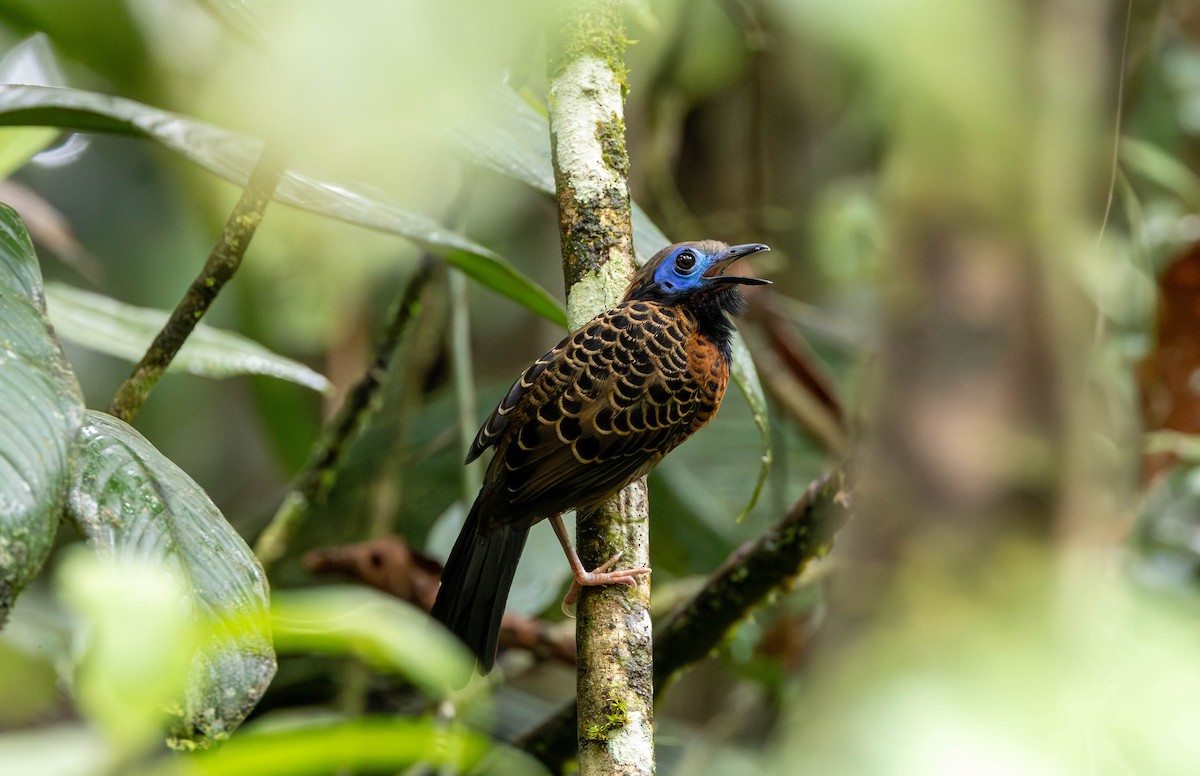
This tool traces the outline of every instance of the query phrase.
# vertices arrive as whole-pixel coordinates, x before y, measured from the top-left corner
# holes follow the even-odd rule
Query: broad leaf
[[[62,338],[87,348],[137,363],[169,316],[167,312],[129,305],[108,297],[57,283],[50,283],[46,290],[49,313],[56,331]],[[239,334],[220,330],[200,322],[171,364],[170,371],[182,370],[206,377],[221,378],[244,374],[260,374],[279,378],[322,392],[331,388],[326,378],[303,364],[276,354],[259,344]]]
[[[172,764],[178,767],[160,772],[182,776],[290,776],[347,772],[396,773],[413,769],[417,772],[477,773],[484,756],[492,747],[487,738],[456,725],[446,725],[430,719],[393,717],[369,718],[292,726],[271,730],[245,732],[218,750],[202,753]],[[529,756],[513,754],[508,770],[489,770],[484,772],[536,774],[545,772]]]
[[[11,47],[0,62],[0,83],[35,84],[49,86],[60,86],[64,83],[58,62],[48,37],[40,32]],[[32,127],[7,127],[0,130],[0,180],[6,178],[52,144],[60,133],[56,129]]]
[[[474,659],[458,641],[443,630],[431,627],[427,615],[412,605],[364,587],[342,586],[276,594],[272,603],[272,623],[278,652],[320,653],[344,655],[353,654],[374,668],[402,675],[432,697],[443,697],[474,666]]]
[[[185,693],[192,658],[201,642],[203,628],[180,603],[187,600],[186,582],[152,555],[101,557],[77,543],[56,557],[55,577],[60,598],[70,612],[76,628],[76,643],[72,653],[71,687],[76,707],[90,724],[105,734],[115,760],[159,747],[163,728]]]
[[[93,547],[117,557],[151,558],[176,573],[188,591],[193,609],[208,638],[192,660],[187,689],[173,733],[182,745],[201,744],[226,737],[256,704],[275,673],[275,661],[267,618],[267,580],[250,549],[197,484],[129,425],[103,413],[90,411],[80,432],[78,459],[70,486],[69,515]]]
[[[152,139],[226,180],[244,186],[264,147],[261,141],[127,99],[75,89],[0,84],[0,126],[47,126],[141,136]],[[445,227],[428,216],[404,210],[379,195],[354,187],[316,180],[289,170],[280,180],[273,199],[284,204],[362,226],[407,237],[437,255],[478,282],[554,322],[565,323],[565,312],[550,294],[490,250]]]
[[[57,130],[35,127],[0,127],[0,181],[30,161],[34,156],[48,147],[58,135]]]
[[[45,312],[41,275],[29,237],[14,210],[0,204],[0,626],[5,620],[16,595],[38,571],[48,555],[65,499],[73,443],[84,412],[78,384],[50,328]]]

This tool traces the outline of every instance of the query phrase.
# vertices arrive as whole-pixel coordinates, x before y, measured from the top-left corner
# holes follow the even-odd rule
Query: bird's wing
[[[525,394],[569,340],[568,338],[533,363],[510,388],[506,395],[492,412],[479,430],[469,449],[465,462],[469,464],[477,458],[489,447],[494,445],[507,427],[512,414]]]
[[[694,332],[656,305],[634,302],[604,313],[549,354],[535,376],[514,386],[514,390],[526,383],[506,414],[516,424],[499,449],[486,478],[496,489],[497,502],[508,505],[495,518],[500,522],[532,520],[572,507],[596,504],[651,467],[710,417],[723,391],[727,373],[714,349],[711,360],[696,352]]]

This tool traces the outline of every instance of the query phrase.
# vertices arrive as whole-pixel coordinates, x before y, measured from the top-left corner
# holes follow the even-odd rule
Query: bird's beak
[[[719,255],[709,270],[705,272],[705,277],[716,283],[723,283],[749,285],[770,285],[771,281],[753,277],[729,276],[721,274],[724,269],[739,258],[758,252],[771,250],[764,244],[743,244],[729,247]]]

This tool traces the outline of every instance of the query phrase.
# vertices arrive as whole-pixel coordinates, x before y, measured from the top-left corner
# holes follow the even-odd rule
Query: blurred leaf
[[[0,16],[10,29],[20,32],[41,32],[53,41],[54,48],[72,61],[85,64],[86,68],[108,80],[123,92],[137,91],[155,78],[152,68],[148,67],[147,53],[139,25],[134,21],[132,10],[135,4],[120,0],[0,0]]]
[[[30,86],[0,85],[0,126],[48,126],[140,136],[155,140],[214,174],[242,187],[262,151],[262,142],[215,126],[118,97],[80,90]],[[273,199],[287,205],[366,227],[407,237],[490,289],[509,298],[549,320],[565,325],[565,314],[555,298],[494,253],[424,215],[407,211],[387,201],[383,196],[340,184],[315,180],[291,170],[280,181]]]
[[[4,179],[23,166],[38,153],[47,148],[59,134],[57,130],[32,127],[7,127],[0,130],[0,179]]]
[[[267,43],[268,39],[263,26],[264,22],[257,7],[258,3],[247,0],[198,0],[199,4],[216,19],[226,29],[254,44],[262,45]]]
[[[813,256],[821,265],[824,277],[847,288],[861,289],[865,283],[877,278],[881,262],[882,247],[885,240],[882,208],[875,180],[871,178],[849,178],[831,184],[818,193],[816,200],[811,207],[809,220],[813,234]]]
[[[79,776],[95,773],[102,765],[109,752],[104,739],[95,731],[80,724],[68,726],[59,726],[17,730],[0,735],[0,761],[7,773],[20,774],[35,774],[39,776]]]
[[[257,559],[199,486],[130,426],[103,413],[91,411],[79,435],[79,453],[70,491],[69,514],[91,545],[116,557],[151,558],[167,566],[185,585],[195,611],[206,631],[206,643],[192,659],[186,698],[182,699],[172,734],[184,741],[202,745],[228,735],[255,705],[274,675],[275,661],[266,621],[267,583]]]
[[[103,272],[100,261],[83,247],[75,235],[66,217],[54,206],[33,190],[11,178],[0,180],[0,199],[19,213],[30,236],[43,252],[43,258],[47,252],[91,282],[100,283]],[[9,130],[0,129],[0,136]]]
[[[756,505],[769,472],[772,458],[769,413],[764,392],[752,359],[740,333],[735,331],[731,349],[731,376],[747,399],[754,422],[762,436],[763,450],[759,472],[748,502],[737,518],[738,522],[742,521]]]
[[[168,708],[177,706],[184,693],[192,657],[202,638],[199,625],[179,602],[187,597],[186,583],[151,554],[125,555],[104,558],[77,548],[59,565],[57,576],[60,595],[83,624],[86,645],[74,681],[74,696],[89,721],[106,734],[119,756],[129,756],[153,748],[169,716]]]
[[[474,659],[456,639],[443,630],[433,627],[427,615],[409,604],[364,587],[333,587],[299,592],[293,591],[276,593],[272,602],[272,625],[277,648],[282,653],[311,652],[357,656],[373,667],[395,672],[411,681],[432,697],[442,697],[472,671]]]
[[[42,33],[36,33],[10,48],[0,60],[0,83],[51,86],[62,86],[66,84],[48,36]]]
[[[4,623],[15,597],[40,568],[48,555],[66,495],[71,449],[82,419],[83,403],[79,387],[46,318],[39,266],[24,226],[11,208],[0,204],[0,626]]]
[[[1120,146],[1120,158],[1130,169],[1176,195],[1193,211],[1200,210],[1200,178],[1189,168],[1179,160],[1151,144],[1131,137],[1123,137]]]
[[[108,297],[57,283],[50,283],[46,289],[49,313],[56,332],[64,339],[90,349],[137,363],[170,315],[166,312],[128,305]],[[325,377],[300,363],[276,354],[259,344],[238,334],[217,329],[200,322],[171,365],[171,371],[184,370],[193,374],[216,378],[245,374],[260,374],[287,380],[320,392],[328,391],[331,385]]]
[[[856,644],[835,654],[804,684],[809,702],[783,722],[774,764],[780,772],[828,774],[1065,776],[1077,774],[1188,774],[1200,755],[1200,709],[1195,702],[1200,686],[1194,658],[1198,647],[1194,597],[1174,601],[1134,589],[1103,553],[1080,553],[1069,575],[1053,555],[1012,548],[1004,565],[992,568],[999,582],[966,590],[960,579],[937,573],[943,551],[930,548],[889,593],[888,612]]]
[[[1162,46],[1160,65],[1172,89],[1172,100],[1164,100],[1164,107],[1175,110],[1180,126],[1187,132],[1194,135],[1200,133],[1200,47],[1196,46],[1194,30],[1190,35],[1183,35],[1179,45],[1168,45]]]
[[[1196,540],[1200,533],[1200,469],[1196,466],[1200,457],[1200,437],[1167,431],[1149,435],[1149,452],[1160,451],[1169,452],[1176,458],[1186,461],[1161,472],[1148,492],[1139,510],[1133,538],[1137,551],[1132,564],[1132,570],[1141,582],[1156,589],[1169,589],[1191,597],[1200,586],[1200,545]]]
[[[498,88],[489,93],[489,104],[485,106],[486,119],[478,122],[476,131],[459,137],[464,149],[476,163],[552,196],[555,192],[548,123],[547,118],[536,111],[517,94],[508,88]],[[642,263],[670,242],[638,205],[631,201],[634,247]]]
[[[183,774],[210,774],[216,776],[299,776],[306,774],[325,774],[348,771],[395,772],[419,763],[445,767],[455,773],[473,772],[491,746],[487,738],[459,727],[441,726],[427,719],[383,718],[365,718],[349,721],[268,731],[246,731],[215,751],[196,754],[174,763],[178,767],[165,772]]]
[[[28,726],[54,713],[59,697],[57,683],[58,677],[52,664],[36,645],[33,649],[26,649],[5,639],[0,641],[0,697],[5,698],[5,703],[0,708],[0,729]],[[10,622],[6,635],[14,628]]]

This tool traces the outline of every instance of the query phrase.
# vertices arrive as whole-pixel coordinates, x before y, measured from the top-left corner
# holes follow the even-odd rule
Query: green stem
[[[311,452],[309,462],[296,479],[291,490],[284,498],[278,510],[255,544],[255,552],[265,569],[283,556],[296,532],[307,517],[311,505],[327,495],[336,478],[337,465],[369,415],[403,333],[416,312],[421,294],[431,277],[434,266],[433,257],[425,256],[420,268],[392,309],[377,346],[374,360],[350,392],[335,416],[322,432]]]
[[[283,156],[268,144],[263,151],[240,198],[226,222],[222,237],[210,253],[204,267],[192,284],[127,380],[120,386],[110,405],[109,413],[130,423],[150,393],[219,293],[236,272],[284,171]]]

